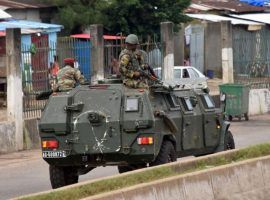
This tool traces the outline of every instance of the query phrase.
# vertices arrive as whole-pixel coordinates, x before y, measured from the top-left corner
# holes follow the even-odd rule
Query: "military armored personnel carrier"
[[[165,84],[154,85],[150,90],[127,88],[121,84],[102,83],[97,85],[77,87],[71,91],[51,95],[40,120],[39,127],[42,146],[42,154],[45,161],[49,164],[50,178],[52,187],[56,188],[78,182],[79,175],[84,174],[99,166],[108,166],[113,165],[118,167],[120,173],[140,168],[176,161],[177,158],[190,155],[199,156],[235,148],[233,137],[229,129],[230,123],[223,120],[223,114],[221,108],[215,108],[214,102],[205,89],[199,88],[191,88],[184,85],[165,86]]]

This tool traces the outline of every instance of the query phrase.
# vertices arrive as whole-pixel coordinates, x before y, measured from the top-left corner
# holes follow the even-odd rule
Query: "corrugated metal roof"
[[[239,15],[231,14],[230,16],[241,19],[249,20],[262,23],[269,24],[270,24],[270,13],[258,13],[256,14],[245,14]]]
[[[41,33],[42,31],[43,30],[36,29],[21,29],[21,34],[26,34]],[[6,32],[4,31],[0,31],[0,37],[2,37],[6,36]]]
[[[258,6],[270,6],[270,0],[240,0],[240,2],[245,2],[251,5]]]
[[[192,3],[189,7],[193,9],[197,9],[203,11],[208,11],[213,9],[208,7],[210,6],[206,6]]]
[[[38,3],[37,1],[31,0],[19,0],[21,1],[17,0],[18,1],[14,0],[0,0],[0,5],[1,7],[17,9],[32,8],[39,8],[52,7],[52,5],[43,3]]]
[[[12,16],[5,12],[6,11],[0,10],[0,19],[5,19],[13,17]]]
[[[214,22],[227,21],[231,21],[232,24],[237,25],[239,24],[244,25],[264,25],[264,24],[256,22],[246,20],[231,18],[233,17],[226,17],[217,15],[209,14],[187,14],[189,17],[198,19],[203,20],[205,20]]]
[[[106,40],[111,40],[122,39],[126,38],[124,36],[120,37],[122,36],[107,35],[103,35],[103,38]],[[76,38],[86,39],[90,39],[91,38],[90,34],[73,34],[75,35],[71,35],[71,37]]]
[[[25,20],[6,20],[8,21],[4,21],[0,22],[0,30],[5,30],[7,28],[14,28],[31,29],[43,29],[41,30],[48,29],[56,29],[56,31],[60,31],[63,27],[62,25],[50,24],[37,22]]]
[[[220,10],[226,10],[232,12],[238,13],[251,12],[261,12],[266,10],[266,8],[262,7],[255,6],[249,5],[248,4],[243,2],[239,2],[238,0],[192,0],[192,3],[208,7],[213,9]]]

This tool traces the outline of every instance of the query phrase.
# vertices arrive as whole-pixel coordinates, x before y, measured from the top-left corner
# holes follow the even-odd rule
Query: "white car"
[[[207,78],[201,72],[194,67],[190,66],[174,66],[174,79],[191,78],[195,79],[196,78]],[[159,66],[158,68],[154,68],[154,71],[156,75],[157,75],[160,79],[162,75],[161,73],[161,69]]]
[[[180,81],[181,79],[185,82],[187,81],[195,87],[207,87],[207,77],[194,67],[190,66],[174,66],[174,80],[172,81]],[[153,69],[155,73],[160,79],[162,78],[161,69],[160,67]]]

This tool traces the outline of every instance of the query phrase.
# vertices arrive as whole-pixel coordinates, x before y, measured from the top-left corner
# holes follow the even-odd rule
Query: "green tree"
[[[90,24],[99,23],[103,23],[106,33],[116,34],[120,32],[124,34],[135,33],[139,35],[152,35],[160,32],[160,22],[165,21],[171,21],[176,25],[187,21],[188,17],[183,14],[183,10],[189,6],[191,0],[45,0],[57,5],[59,12],[58,14],[59,22],[64,25],[66,31],[73,33],[78,32]]]
[[[121,32],[125,34],[131,33],[135,33],[141,35],[152,35],[160,32],[160,22],[165,21],[171,21],[177,25],[188,20],[188,17],[183,14],[183,10],[187,8],[190,4],[190,0],[130,0],[126,1],[120,0],[111,0],[110,4],[103,8],[103,12],[105,16],[104,24],[109,31],[113,33]]]
[[[103,15],[101,11],[104,7],[105,6],[107,6],[108,2],[107,0],[45,0],[57,6],[58,8],[58,12],[57,17],[59,21],[65,28],[65,32],[68,33],[77,33],[81,31],[87,26],[90,24],[101,23],[102,23]]]

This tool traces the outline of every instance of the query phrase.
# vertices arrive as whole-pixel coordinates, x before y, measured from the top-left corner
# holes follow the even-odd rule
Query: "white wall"
[[[253,115],[264,114],[270,112],[270,90],[268,89],[251,89],[249,95],[249,115]]]

